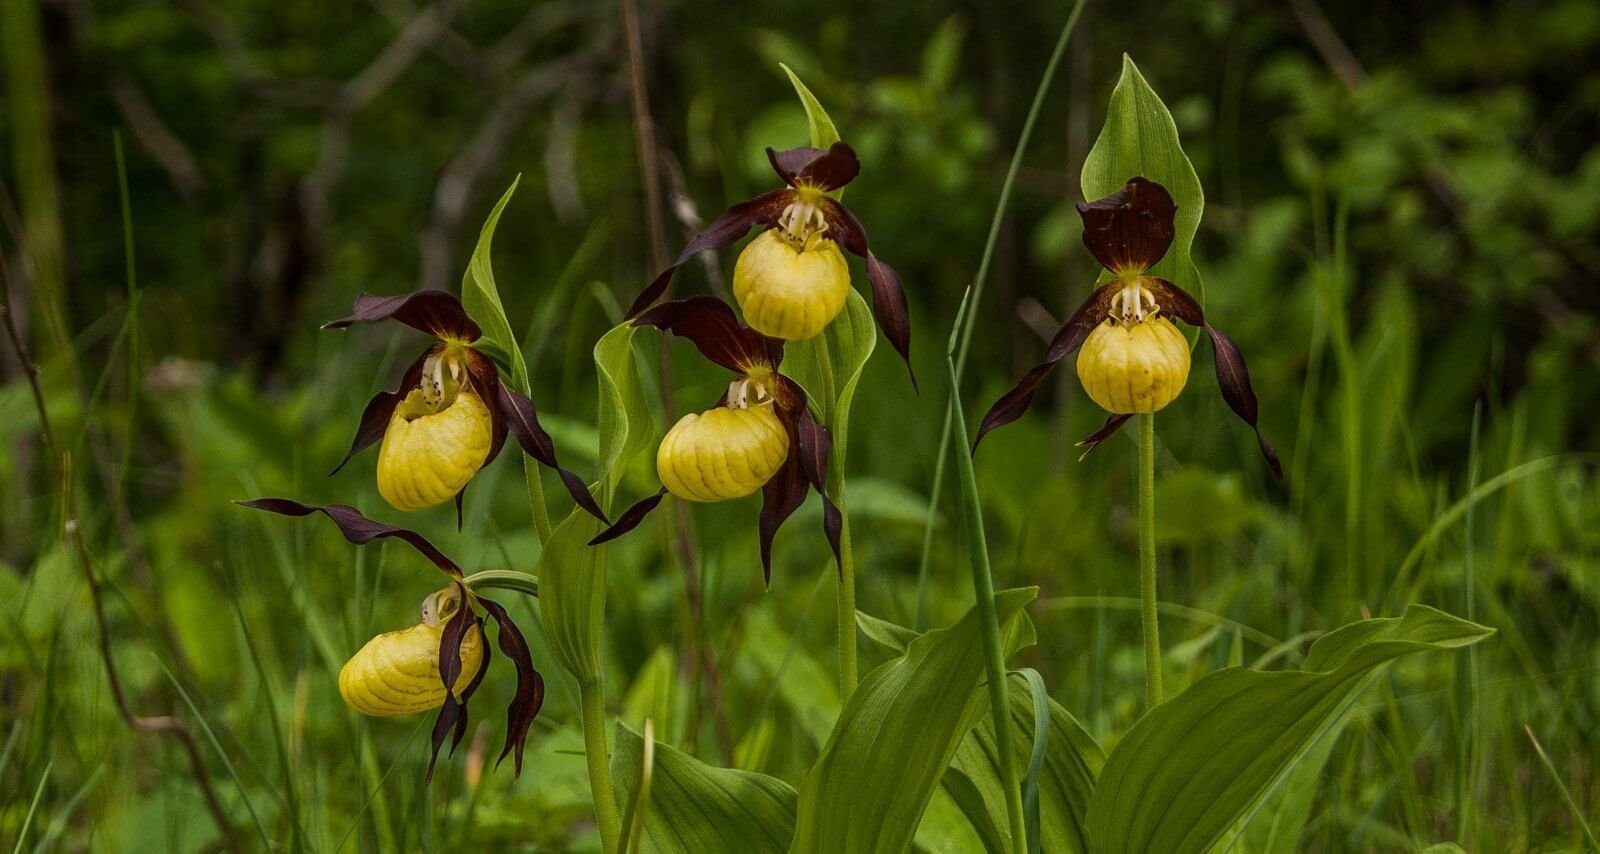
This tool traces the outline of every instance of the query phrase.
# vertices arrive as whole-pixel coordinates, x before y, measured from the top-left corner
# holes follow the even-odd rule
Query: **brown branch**
[[[1338,34],[1314,0],[1289,0],[1289,4],[1297,20],[1308,39],[1330,68],[1350,90],[1356,89],[1366,81],[1366,72],[1357,58]]]
[[[38,376],[40,369],[38,364],[33,361],[25,346],[22,335],[17,326],[12,308],[14,297],[11,286],[9,260],[0,247],[0,288],[3,288],[4,303],[0,305],[0,317],[3,321],[17,361],[29,385],[40,420],[42,440],[46,446],[47,453],[54,463],[57,458],[58,451]]]

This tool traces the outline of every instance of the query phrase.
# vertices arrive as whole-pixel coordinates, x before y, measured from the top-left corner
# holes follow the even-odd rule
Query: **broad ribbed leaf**
[[[1281,785],[1287,774],[1342,723],[1359,693],[1387,663],[1406,654],[1463,647],[1486,638],[1493,630],[1420,605],[1411,605],[1402,617],[1371,619],[1347,625],[1321,638],[1310,650],[1303,670],[1267,672],[1235,667],[1211,673],[1149,713],[1126,734],[1109,756],[1090,804],[1087,827],[1095,852],[1205,852],[1220,842],[1259,803]]]
[[[782,780],[758,773],[711,766],[665,744],[656,744],[641,851],[668,854],[709,854],[723,851],[756,854],[785,852],[795,831],[796,791]],[[630,804],[643,748],[642,737],[618,721],[611,774],[618,783],[618,805]]]
[[[1132,59],[1124,54],[1122,74],[1112,93],[1104,127],[1086,158],[1081,175],[1081,185],[1085,200],[1097,200],[1119,191],[1130,178],[1141,176],[1165,187],[1177,205],[1174,240],[1170,249],[1150,273],[1169,279],[1203,299],[1203,285],[1191,257],[1191,248],[1202,214],[1204,198],[1198,175],[1181,147],[1176,127],[1170,112],[1139,71]]]
[[[921,818],[962,739],[987,710],[987,693],[981,689],[984,670],[980,620],[976,611],[970,611],[950,628],[931,631],[910,642],[905,655],[883,664],[866,675],[845,706],[822,753],[801,787],[793,852],[900,852],[909,847]],[[1021,609],[1036,596],[1036,587],[999,591],[994,600],[1008,652],[1033,643],[1033,626]]]
[[[560,663],[584,685],[599,680],[601,673],[607,547],[587,545],[603,528],[600,522],[578,508],[556,526],[541,554],[537,574],[540,579],[540,607],[551,643]],[[635,329],[625,324],[608,332],[595,346],[594,357],[599,383],[599,452],[600,482],[594,493],[609,515],[617,484],[628,462],[654,440],[657,427],[641,385],[632,343]]]
[[[1089,850],[1084,823],[1096,777],[1105,761],[1105,753],[1080,723],[1064,708],[1053,700],[1049,700],[1050,726],[1045,763],[1039,777],[1042,851],[1049,852],[1085,852]],[[992,717],[985,717],[962,741],[943,783],[993,854],[1007,854],[1014,849],[1010,845],[1004,791],[999,778],[996,739]],[[1015,746],[1019,767],[1026,767],[1033,739],[1034,707],[1028,684],[1021,676],[1012,675],[1010,695],[1016,737]],[[978,795],[973,799],[967,790]]]

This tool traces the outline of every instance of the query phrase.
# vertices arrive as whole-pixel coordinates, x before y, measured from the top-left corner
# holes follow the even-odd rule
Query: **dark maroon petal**
[[[1111,282],[1094,291],[1058,331],[1048,350],[1044,361],[1028,371],[1016,385],[996,402],[986,414],[979,427],[973,445],[974,451],[988,432],[1019,419],[1030,407],[1039,383],[1060,360],[1078,348],[1097,325],[1106,318],[1111,299],[1122,286],[1121,282]]]
[[[768,158],[775,171],[790,187],[805,185],[826,191],[833,191],[850,183],[860,173],[860,162],[852,148],[842,141],[836,141],[826,150],[810,147],[803,147],[780,151],[767,147]]]
[[[460,697],[460,715],[455,725],[451,741],[451,755],[462,739],[467,729],[469,716],[468,705],[471,698],[481,683],[489,668],[492,655],[485,630],[485,621],[479,617],[476,622],[480,632],[482,654],[480,660],[479,666]]]
[[[857,218],[841,202],[825,197],[822,201],[829,226],[828,235],[848,251],[866,260],[869,281],[872,287],[874,317],[885,336],[906,364],[914,386],[916,382],[910,359],[911,332],[908,301],[898,274],[888,265],[877,259],[870,249],[865,229]]]
[[[770,192],[731,207],[698,234],[687,244],[673,264],[659,274],[635,300],[627,312],[626,320],[637,317],[664,295],[675,270],[701,252],[727,247],[745,235],[753,225],[773,225],[794,195],[794,190],[785,188]]]
[[[635,503],[622,513],[616,522],[589,541],[588,545],[593,546],[611,541],[633,530],[656,508],[667,494],[667,490],[663,487],[656,493]]]
[[[772,544],[777,530],[803,503],[809,487],[800,453],[791,453],[777,473],[763,487],[763,504],[759,518],[759,533],[760,551],[765,582],[770,586]],[[796,441],[791,427],[791,444]]]
[[[524,748],[530,726],[542,707],[545,691],[542,675],[534,668],[527,643],[505,609],[498,603],[480,596],[478,600],[493,618],[497,626],[497,637],[500,650],[514,663],[517,673],[517,690],[508,708],[506,741],[496,765],[509,754],[513,754],[515,774],[519,777],[522,769]]]
[[[1094,202],[1077,204],[1077,209],[1084,223],[1083,242],[1102,267],[1120,275],[1142,273],[1160,261],[1173,243],[1176,204],[1165,187],[1141,177],[1134,177],[1120,190]]]
[[[538,462],[558,472],[569,493],[579,506],[596,518],[609,525],[609,521],[581,477],[559,465],[552,439],[538,422],[537,414],[533,401],[500,382],[497,386],[498,398],[497,404],[502,413],[510,433],[514,436],[525,451]]]
[[[408,326],[441,338],[453,338],[468,342],[477,340],[481,335],[481,329],[468,315],[457,297],[443,290],[425,289],[407,294],[386,296],[379,296],[363,293],[357,298],[351,316],[324,324],[323,329],[340,329],[359,323],[380,321],[391,318]]]
[[[633,321],[635,326],[650,326],[687,339],[711,362],[741,374],[758,367],[775,368],[773,352],[781,353],[781,344],[775,349],[767,337],[740,322],[729,305],[717,297],[703,295],[664,303],[649,310]]]
[[[1260,451],[1277,477],[1282,480],[1283,475],[1281,465],[1274,447],[1262,434],[1258,426],[1258,402],[1252,387],[1247,367],[1243,356],[1237,345],[1225,334],[1209,325],[1204,326],[1213,344],[1217,379],[1224,398],[1232,410],[1254,430]]]
[[[379,539],[396,538],[408,543],[446,573],[458,579],[461,575],[460,568],[425,538],[416,532],[378,522],[366,517],[353,507],[341,504],[315,505],[279,498],[262,498],[249,501],[235,501],[241,506],[293,517],[302,517],[320,512],[333,521],[348,541],[360,545]]]
[[[1101,443],[1119,431],[1132,416],[1131,414],[1113,414],[1108,417],[1102,427],[1075,444],[1086,449],[1080,459],[1084,458]]]
[[[406,370],[396,391],[379,393],[370,400],[362,413],[356,434],[346,455],[330,473],[330,477],[340,471],[356,454],[382,439],[392,418],[394,410],[406,397],[411,389],[419,387],[426,358],[434,351],[430,348],[415,360]]]
[[[441,635],[438,664],[441,681],[445,689],[445,702],[432,730],[430,758],[424,784],[430,783],[439,751],[450,731],[458,726],[465,713],[465,703],[456,696],[454,686],[463,669],[460,651],[468,626],[474,621],[465,587],[458,582],[455,586],[459,607],[447,623]]]
[[[1165,279],[1147,276],[1142,278],[1141,282],[1152,294],[1161,310],[1191,326],[1200,327],[1205,325],[1203,308],[1193,297],[1181,288]]]
[[[491,445],[484,462],[480,468],[485,467],[495,460],[503,448],[508,432],[506,413],[499,404],[501,381],[498,369],[488,357],[475,350],[466,350],[468,370],[468,384],[490,411],[491,419]]]
[[[836,559],[836,564],[842,574],[841,542],[843,517],[840,510],[828,494],[827,487],[828,462],[832,444],[831,433],[813,418],[808,410],[802,410],[796,429],[797,447],[803,473],[813,489],[817,491],[822,500],[824,529]]]

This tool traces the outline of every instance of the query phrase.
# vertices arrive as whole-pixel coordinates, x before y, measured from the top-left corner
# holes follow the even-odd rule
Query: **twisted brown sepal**
[[[380,392],[369,401],[361,416],[355,436],[347,453],[330,473],[330,477],[336,474],[358,453],[381,440],[385,434],[397,406],[404,401],[410,390],[419,387],[426,358],[434,351],[431,347],[408,367],[397,390]]]
[[[803,503],[809,489],[815,487],[822,499],[824,528],[842,573],[841,547],[842,514],[826,492],[827,467],[832,441],[829,431],[813,419],[807,407],[805,394],[799,385],[779,374],[774,391],[775,411],[789,436],[790,452],[779,470],[762,488],[763,503],[758,522],[759,543],[765,581],[770,587],[772,544],[778,529]]]
[[[634,326],[649,326],[689,340],[710,362],[743,375],[756,368],[776,369],[781,364],[783,341],[766,336],[742,323],[728,304],[715,296],[702,295],[663,303],[643,313],[632,322]]]
[[[455,585],[460,604],[456,612],[447,623],[441,635],[438,668],[445,690],[445,699],[431,732],[431,753],[424,781],[425,786],[430,784],[439,751],[451,730],[464,725],[466,713],[466,697],[457,698],[454,687],[461,674],[463,666],[460,649],[468,628],[476,620],[469,605],[470,598],[465,586],[458,581]],[[480,664],[480,676],[486,660]]]
[[[541,709],[545,693],[545,686],[542,676],[534,666],[526,640],[503,606],[492,600],[479,596],[478,601],[495,621],[497,628],[497,639],[500,649],[513,663],[517,672],[517,689],[508,707],[506,740],[496,766],[508,755],[513,755],[515,776],[520,776],[526,739],[532,723]]]
[[[475,620],[483,640],[481,661],[478,670],[463,691],[460,699],[461,713],[454,726],[450,747],[451,755],[464,736],[468,725],[468,702],[477,690],[488,670],[492,656],[490,646],[488,645],[484,619],[480,617]]]
[[[1247,423],[1255,433],[1260,451],[1276,476],[1281,480],[1283,476],[1282,467],[1274,447],[1262,434],[1258,426],[1258,402],[1253,390],[1245,360],[1237,345],[1225,334],[1208,324],[1203,327],[1212,341],[1218,383],[1224,399],[1235,414]]]
[[[1113,297],[1123,284],[1119,282],[1112,282],[1097,289],[1083,302],[1054,336],[1044,361],[1028,371],[1014,387],[993,404],[982,420],[973,442],[974,451],[989,432],[1019,419],[1030,407],[1039,384],[1060,360],[1080,347],[1089,334],[1107,315]]]
[[[368,518],[352,507],[341,504],[315,505],[282,498],[262,498],[248,501],[234,501],[238,505],[286,516],[299,517],[320,513],[332,520],[349,542],[359,545],[365,544],[377,539],[395,538],[406,542],[453,578],[460,579],[463,573],[458,565],[417,532],[385,524]]]
[[[453,294],[438,289],[425,289],[406,294],[382,296],[363,293],[357,297],[351,316],[323,324],[323,329],[343,329],[358,323],[374,322],[391,319],[439,338],[471,342],[481,337],[481,329],[467,314],[459,299]]]
[[[1176,205],[1169,192],[1161,185],[1140,177],[1133,177],[1120,190],[1094,202],[1080,203],[1076,206],[1084,225],[1082,241],[1099,263],[1108,270],[1121,275],[1144,273],[1160,261],[1174,241]]]
[[[1086,448],[1080,457],[1080,461],[1085,458],[1101,443],[1119,431],[1133,416],[1129,414],[1113,414],[1108,416],[1102,427],[1076,443],[1076,446]]]
[[[655,509],[669,493],[663,486],[658,492],[633,504],[622,513],[616,522],[588,542],[590,546],[600,545],[615,539],[633,530]]]
[[[755,225],[773,225],[794,196],[793,189],[784,188],[767,193],[750,200],[732,206],[692,239],[672,264],[658,275],[635,300],[628,310],[627,319],[636,318],[664,295],[676,270],[700,253],[727,247],[739,240]]]
[[[916,381],[910,358],[910,338],[911,334],[908,302],[899,276],[890,266],[882,262],[871,252],[864,227],[842,202],[825,196],[820,202],[827,210],[826,216],[830,225],[828,235],[849,252],[865,259],[873,296],[873,315],[879,327],[906,365],[915,389]]]
[[[597,519],[609,524],[609,520],[581,477],[559,465],[552,439],[539,423],[535,406],[530,399],[513,390],[503,383],[496,383],[497,405],[510,433],[528,454],[541,464],[558,472],[569,493],[578,505]]]

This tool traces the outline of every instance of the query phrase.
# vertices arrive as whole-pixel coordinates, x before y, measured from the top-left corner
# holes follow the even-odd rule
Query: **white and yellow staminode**
[[[347,705],[361,713],[374,716],[398,716],[427,712],[444,704],[445,694],[439,666],[440,644],[445,625],[458,607],[453,591],[448,589],[430,597],[423,607],[423,622],[403,630],[385,633],[371,639],[343,667],[339,676],[339,690]],[[462,670],[453,687],[457,695],[464,691],[482,664],[483,640],[481,632],[475,622],[468,627],[460,648]],[[429,604],[443,599],[447,613],[441,614]]]
[[[377,469],[378,490],[385,500],[398,510],[406,511],[424,508],[448,501],[464,488],[486,461],[492,440],[492,416],[486,403],[465,383],[466,367],[458,352],[448,347],[426,359],[421,382],[395,409],[382,442]]]
[[[687,414],[674,425],[661,442],[656,462],[661,481],[671,494],[690,501],[713,502],[746,496],[761,488],[783,466],[789,451],[789,435],[775,412],[771,395],[761,381],[747,377],[731,383],[727,405],[698,414]]]
[[[1110,315],[1090,333],[1077,357],[1077,372],[1085,390],[1100,407],[1114,414],[1146,414],[1158,411],[1176,399],[1185,386],[1190,368],[1189,342],[1170,321],[1160,316],[1153,295],[1134,278],[1113,297]]]
[[[828,225],[818,204],[807,193],[818,194],[817,190],[802,190],[781,216],[777,226],[767,230],[751,241],[739,255],[734,271],[733,292],[749,326],[766,335],[789,340],[803,340],[816,336],[837,316],[845,304],[850,288],[849,268],[837,244],[826,236]]]

